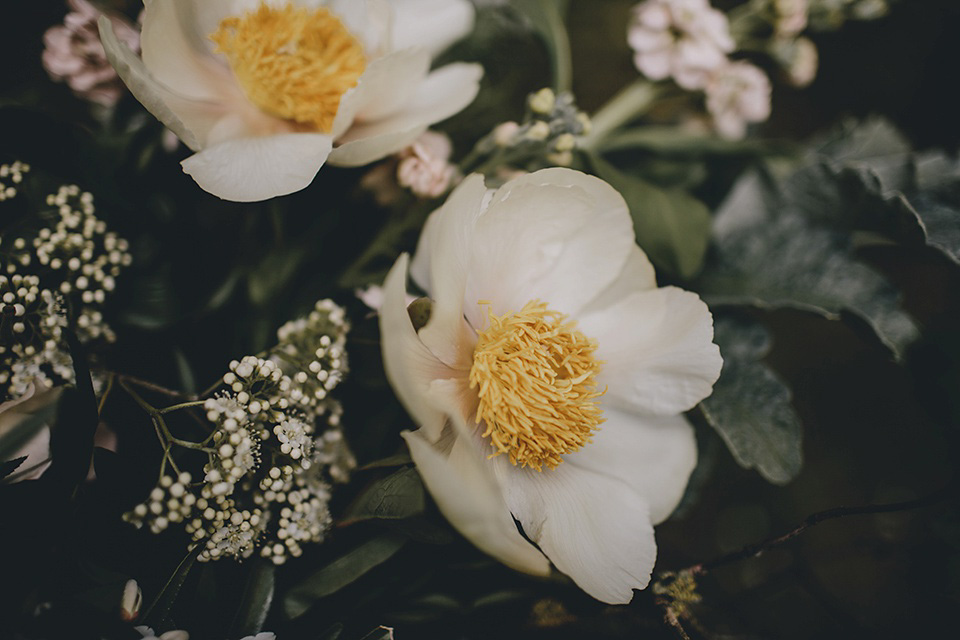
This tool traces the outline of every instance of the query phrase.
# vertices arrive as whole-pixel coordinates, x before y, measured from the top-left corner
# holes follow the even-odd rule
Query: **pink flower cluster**
[[[125,89],[114,69],[107,60],[98,32],[97,21],[102,12],[85,0],[67,0],[71,10],[65,17],[64,24],[49,28],[44,35],[45,48],[42,55],[43,66],[54,80],[66,82],[78,97],[108,107],[115,105]],[[132,49],[139,50],[139,31],[122,16],[108,15],[117,34]]]

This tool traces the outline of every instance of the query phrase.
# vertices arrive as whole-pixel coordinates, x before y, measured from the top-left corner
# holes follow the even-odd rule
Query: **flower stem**
[[[581,148],[590,151],[596,150],[597,146],[615,130],[646,112],[653,104],[663,91],[662,87],[654,84],[645,79],[640,78],[620,91],[595,113],[591,118],[591,128],[590,133],[583,137],[578,143]]]
[[[158,414],[164,414],[183,409],[193,407],[201,406],[206,402],[203,400],[195,400],[172,405],[158,410]]]

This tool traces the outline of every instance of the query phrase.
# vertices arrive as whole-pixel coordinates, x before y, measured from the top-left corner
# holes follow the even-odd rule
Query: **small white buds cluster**
[[[138,527],[147,525],[151,532],[156,534],[164,531],[172,524],[178,524],[190,520],[197,503],[197,496],[190,491],[192,477],[188,472],[182,472],[175,477],[170,475],[163,475],[158,483],[152,490],[147,500],[139,504],[130,512],[124,514],[124,519]]]
[[[18,161],[8,164],[4,164],[0,165],[0,202],[13,198],[17,195],[17,186],[22,182],[24,174],[30,171],[30,167],[28,164]]]
[[[125,516],[136,524],[149,524],[151,532],[159,532],[175,521],[181,523],[201,550],[197,560],[208,561],[227,557],[246,558],[256,550],[277,565],[302,554],[302,544],[321,542],[330,525],[330,481],[346,481],[355,462],[340,431],[341,406],[328,395],[342,380],[347,370],[345,346],[349,326],[343,309],[329,300],[320,300],[308,316],[289,322],[278,330],[279,345],[270,350],[270,359],[250,355],[232,362],[222,380],[225,389],[203,402],[203,411],[214,432],[199,446],[207,455],[202,481],[191,488],[190,512],[177,512],[170,510],[169,482],[163,478],[146,501]],[[179,497],[175,507],[187,504]]]
[[[95,215],[93,196],[74,185],[62,185],[55,193],[48,195],[37,211],[32,211],[18,223],[30,229],[30,233],[8,234],[13,239],[3,247],[0,263],[0,399],[18,397],[34,383],[48,387],[71,382],[73,374],[70,358],[62,341],[62,329],[69,325],[62,310],[70,308],[72,328],[82,344],[99,340],[113,342],[114,334],[104,320],[102,308],[109,294],[115,289],[117,276],[132,260],[127,241],[107,229],[106,223]],[[0,165],[0,191],[8,192],[5,181],[20,185],[29,168],[26,164]]]
[[[316,303],[315,307],[308,316],[287,323],[280,328],[277,333],[279,343],[273,352],[273,358],[290,377],[294,384],[289,395],[298,408],[313,416],[322,415],[325,411],[324,402],[330,393],[340,382],[348,371],[345,350],[346,335],[350,328],[345,318],[345,311],[330,300],[321,300]]]
[[[66,323],[59,296],[49,289],[43,288],[39,276],[14,274],[8,276],[0,274],[0,400],[7,398],[16,399],[24,395],[33,384],[50,387],[60,383],[72,381],[73,374],[72,363],[68,355],[60,347],[62,330]]]

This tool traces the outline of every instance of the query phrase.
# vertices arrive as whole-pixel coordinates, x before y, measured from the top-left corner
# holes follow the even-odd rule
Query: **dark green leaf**
[[[554,79],[554,88],[558,91],[569,91],[572,86],[572,72],[570,46],[564,22],[567,0],[514,0],[511,5],[529,20],[530,24],[544,42],[551,60]]]
[[[776,484],[786,484],[798,474],[802,466],[802,426],[791,404],[791,394],[785,385],[761,360],[769,352],[770,338],[765,329],[758,324],[724,319],[716,321],[714,335],[724,360],[722,373],[710,396],[701,405],[706,418],[723,439],[737,462],[745,468],[754,468],[767,480]]]
[[[169,613],[178,596],[186,578],[203,548],[203,545],[197,545],[180,563],[163,588],[150,605],[143,613],[142,618],[145,625],[160,629],[165,628],[168,622]]]
[[[638,243],[657,266],[683,278],[692,278],[701,269],[708,244],[710,231],[710,213],[703,203],[685,191],[678,189],[662,189],[644,180],[624,173],[597,155],[591,154],[589,160],[597,175],[619,191],[629,206]]]
[[[419,475],[414,467],[405,467],[381,479],[374,481],[354,502],[343,517],[343,524],[370,519],[399,519],[411,517],[422,513],[425,507],[425,491]]]
[[[320,634],[320,636],[315,640],[338,640],[338,639],[342,633],[344,626],[342,623],[336,623]]]
[[[403,452],[365,464],[358,470],[367,470],[379,468],[394,467],[407,465],[412,463],[412,459],[407,451],[403,451]]]
[[[258,558],[251,562],[250,571],[242,598],[239,604],[234,625],[234,636],[239,637],[254,635],[261,631],[272,604],[275,590],[275,565],[269,561]]]
[[[840,232],[868,231],[902,244],[922,246],[925,241],[924,231],[915,211],[901,193],[885,191],[879,176],[870,169],[837,166],[832,163],[823,162],[803,167],[786,180],[783,189],[783,200],[809,220]]]
[[[714,302],[744,303],[770,307],[792,307],[816,312],[833,319],[839,319],[843,310],[859,316],[869,323],[883,342],[896,354],[916,338],[918,331],[913,321],[899,306],[899,293],[881,275],[857,260],[850,225],[831,220],[829,225],[809,211],[823,212],[823,207],[811,207],[810,200],[818,196],[806,194],[799,204],[791,198],[791,191],[770,182],[762,173],[752,172],[742,177],[718,213],[714,223],[715,253],[700,281],[705,297]],[[836,192],[835,183],[822,186],[824,192]],[[837,205],[833,210],[840,216],[843,208]]]
[[[929,195],[924,194],[913,199],[919,219],[923,222],[928,244],[941,252],[955,262],[960,264],[960,206]]]
[[[862,122],[849,121],[822,140],[815,150],[819,156],[829,158],[839,165],[861,169],[869,169],[877,175],[885,190],[902,190],[908,188],[913,179],[913,171],[910,145],[906,138],[888,121],[882,118],[873,118]]]
[[[405,536],[391,533],[374,538],[365,542],[321,569],[291,589],[284,600],[284,610],[289,618],[295,618],[306,612],[311,605],[319,599],[334,593],[353,582],[394,555],[409,540]]]
[[[87,476],[93,455],[95,433],[99,423],[99,412],[85,351],[72,331],[64,329],[63,334],[67,342],[73,363],[76,387],[65,389],[58,408],[56,423],[51,434],[50,450],[52,462],[43,477],[62,486],[70,494]]]

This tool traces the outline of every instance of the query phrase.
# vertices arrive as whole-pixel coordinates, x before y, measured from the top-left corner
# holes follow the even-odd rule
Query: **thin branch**
[[[196,396],[167,388],[149,381],[138,378],[130,375],[110,372],[119,382],[137,386],[146,389],[177,399],[194,400],[198,399]]]
[[[912,500],[894,503],[853,507],[837,507],[812,514],[788,532],[748,546],[710,561],[689,567],[688,570],[695,574],[704,574],[718,567],[747,558],[760,556],[766,551],[779,546],[802,534],[808,529],[822,522],[845,517],[904,511],[930,506],[946,498],[954,488],[955,479],[953,479],[942,488],[924,497]]]

